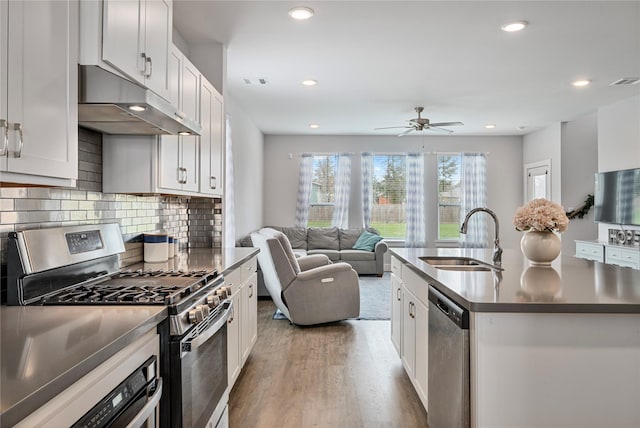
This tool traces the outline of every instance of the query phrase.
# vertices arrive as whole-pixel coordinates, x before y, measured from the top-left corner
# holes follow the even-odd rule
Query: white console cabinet
[[[78,172],[77,108],[78,16],[78,2],[68,0],[47,3],[28,1],[0,1],[0,182],[54,186],[75,186]]]
[[[636,269],[640,269],[640,248],[636,246],[628,246],[624,245],[603,243],[595,241],[580,241],[576,240],[576,257],[582,258],[614,265]]]

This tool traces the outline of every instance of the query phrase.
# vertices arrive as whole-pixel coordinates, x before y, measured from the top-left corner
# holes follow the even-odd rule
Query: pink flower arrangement
[[[546,231],[563,232],[567,230],[569,220],[565,213],[564,209],[558,204],[543,198],[533,200],[527,204],[517,209],[514,216],[513,223],[515,227],[518,231]]]

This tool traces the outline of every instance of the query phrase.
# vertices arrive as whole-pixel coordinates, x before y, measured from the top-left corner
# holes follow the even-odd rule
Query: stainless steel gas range
[[[164,379],[160,409],[160,427],[224,427],[227,423],[226,411],[228,399],[227,370],[227,321],[233,313],[233,306],[228,294],[230,290],[223,287],[223,277],[214,270],[182,271],[150,270],[119,270],[119,254],[125,250],[119,226],[115,223],[22,231],[9,234],[6,300],[8,305],[166,305],[169,316],[158,328],[160,336],[160,377]]]

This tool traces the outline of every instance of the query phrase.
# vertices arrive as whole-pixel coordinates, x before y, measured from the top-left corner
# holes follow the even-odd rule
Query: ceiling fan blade
[[[424,128],[426,129],[439,132],[447,133],[449,134],[454,132],[454,131],[447,129],[439,127],[430,126]]]
[[[461,122],[442,122],[438,123],[431,123],[430,125],[431,127],[436,126],[434,127],[447,126],[458,126],[465,125]]]
[[[406,135],[415,130],[415,128],[413,127],[409,127],[411,128],[397,135],[400,137]]]
[[[395,126],[393,127],[384,127],[374,128],[374,130],[390,129],[405,128],[412,128],[414,127],[406,126]]]

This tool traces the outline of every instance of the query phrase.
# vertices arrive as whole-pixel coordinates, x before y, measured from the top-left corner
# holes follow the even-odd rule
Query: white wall
[[[597,113],[592,113],[573,121],[561,124],[561,168],[562,172],[561,183],[562,206],[568,211],[582,206],[588,194],[594,194],[594,175],[597,171],[598,156],[597,129]],[[575,218],[571,220],[568,229],[562,236],[562,250],[564,254],[573,254],[575,240],[596,240],[598,235],[597,225],[594,220],[594,212],[592,208],[588,215],[581,219]]]
[[[598,112],[598,172],[635,168],[640,168],[640,94],[614,104],[600,108]],[[603,223],[598,225],[598,238],[602,241],[608,241],[607,229],[620,227]],[[628,227],[628,229],[640,229],[640,227]]]
[[[561,124],[558,122],[538,131],[528,134],[523,137],[523,155],[522,162],[525,164],[551,159],[551,198],[554,202],[561,203],[561,181],[562,175],[561,152]],[[520,180],[520,184],[523,188],[523,201],[526,196],[524,193],[525,183],[524,174],[521,174]]]
[[[361,225],[361,204],[360,153],[364,151],[384,153],[411,152],[421,151],[429,153],[436,152],[488,152],[487,169],[488,206],[496,212],[502,224],[501,231],[501,241],[504,248],[518,248],[520,235],[511,225],[514,212],[523,199],[522,190],[522,137],[459,137],[455,136],[437,137],[406,136],[401,138],[393,136],[314,136],[266,135],[265,140],[264,162],[265,164],[264,225],[293,225],[295,221],[295,214],[300,154],[306,152],[350,152],[354,154],[352,161],[352,203],[350,207],[350,226],[356,227]],[[437,229],[435,190],[435,178],[426,180],[434,184],[433,192],[426,188],[427,222],[428,246],[435,246],[435,237],[433,232]],[[434,178],[436,173],[436,155],[426,156],[427,174]]]
[[[225,100],[226,110],[231,116],[231,125],[234,161],[233,165],[234,169],[235,209],[235,239],[239,238],[251,231],[263,227],[263,175],[264,157],[263,153],[264,141],[263,134],[255,125],[233,98],[227,96]]]

